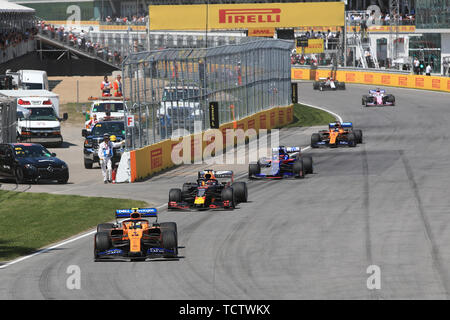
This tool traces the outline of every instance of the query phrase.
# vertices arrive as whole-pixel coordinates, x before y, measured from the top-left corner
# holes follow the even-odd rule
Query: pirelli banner
[[[213,30],[236,29],[273,28],[288,28],[306,26],[344,26],[345,6],[344,2],[309,2],[307,3],[265,3],[231,4],[191,5],[163,5],[149,6],[149,12],[150,30]]]
[[[349,83],[353,83],[366,84],[380,86],[391,86],[408,88],[450,92],[450,78],[446,77],[403,74],[387,73],[364,71],[357,71],[337,70],[337,80]],[[300,80],[317,80],[320,78],[330,77],[331,69],[319,69],[314,73],[315,79],[311,78],[310,68],[297,67],[291,69],[291,77],[293,81]]]

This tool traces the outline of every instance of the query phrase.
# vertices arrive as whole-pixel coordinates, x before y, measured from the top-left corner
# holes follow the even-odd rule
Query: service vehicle
[[[302,155],[300,147],[290,147],[280,146],[272,149],[272,154],[271,158],[264,157],[259,159],[257,163],[249,163],[248,175],[249,179],[260,178],[266,178],[277,179],[291,177],[304,178],[306,174],[313,174],[313,161],[311,156],[306,156]]]
[[[182,189],[176,188],[170,189],[169,194],[169,198],[168,209],[234,209],[238,203],[247,202],[248,194],[246,182],[234,182],[234,176],[233,171],[224,171],[204,170],[198,172],[198,178],[196,182],[188,182],[183,184]]]
[[[321,130],[317,133],[313,133],[311,136],[311,148],[318,148],[322,146],[331,147],[345,146],[354,147],[359,143],[362,143],[362,130],[358,129],[353,129],[353,124],[350,122],[337,122],[329,124],[328,130]]]
[[[64,185],[69,180],[69,170],[67,164],[63,161],[57,158],[55,153],[52,153],[40,144],[22,143],[11,143],[7,144],[0,144],[0,177],[7,179],[14,179],[18,184],[28,182],[32,182],[37,183],[42,180],[56,181]]]
[[[178,243],[177,226],[175,222],[166,222],[158,223],[157,213],[157,209],[153,208],[133,208],[129,209],[122,209],[116,210],[116,222],[99,224],[94,237],[94,260],[97,261],[108,259],[129,259],[132,261],[141,261],[150,258],[167,258],[176,259],[178,255]],[[154,222],[150,221],[150,218],[155,218]],[[118,219],[125,219],[119,222]]]
[[[13,84],[19,89],[30,90],[49,90],[49,86],[47,72],[43,70],[19,70],[16,72],[12,72],[11,70],[7,70],[6,73],[7,76],[12,76],[13,80]]]
[[[179,129],[183,129],[190,133],[193,133],[195,128],[195,122],[197,121],[201,124],[203,120],[204,113],[201,106],[200,100],[200,88],[195,86],[168,86],[164,88],[162,98],[159,109],[157,111],[158,125],[157,129],[162,138],[163,139],[171,137],[174,130]]]
[[[62,118],[59,117],[59,95],[46,90],[0,90],[0,95],[17,100],[17,141],[22,142],[39,143],[47,145],[52,145],[61,146],[63,142],[63,137],[61,133],[61,123],[68,119],[68,114],[64,113]],[[28,110],[29,114],[23,113],[24,109]]]
[[[368,95],[363,95],[362,98],[362,105],[366,107],[371,106],[395,106],[395,96],[391,94],[386,94],[385,90],[377,88],[378,89],[370,90]]]
[[[85,127],[88,131],[92,129],[93,123],[97,121],[108,120],[123,120],[125,116],[124,102],[122,97],[114,97],[89,97],[88,100],[93,102],[91,104],[90,110],[86,112],[86,118]]]
[[[82,129],[82,135],[85,139],[83,151],[84,157],[84,167],[87,169],[92,169],[94,163],[99,163],[98,153],[98,149],[100,144],[103,140],[104,134],[109,134],[110,138],[115,135],[115,142],[122,142],[125,138],[125,128],[124,121],[100,121],[94,125],[94,126],[90,132],[86,129]],[[119,162],[124,150],[123,146],[114,148],[113,152],[114,152],[112,160],[113,166],[114,168],[114,164]]]

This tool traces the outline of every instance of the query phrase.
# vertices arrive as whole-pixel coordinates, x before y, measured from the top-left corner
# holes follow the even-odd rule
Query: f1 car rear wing
[[[342,122],[341,124],[342,128],[353,128],[352,122]],[[336,123],[329,123],[329,129],[331,129],[335,127]]]
[[[369,89],[369,94],[372,94],[377,93],[377,90],[371,89],[370,91]],[[385,92],[385,90],[384,89],[381,89],[380,88],[379,93],[384,94]]]
[[[116,210],[116,218],[134,218],[132,214],[137,214],[136,217],[143,217],[141,218],[150,217],[157,217],[157,209],[155,208],[134,208],[130,209],[120,209]]]
[[[272,148],[272,152],[279,152],[280,149],[285,149],[283,150],[287,153],[291,153],[300,152],[301,150],[301,148],[299,147],[289,147],[281,146],[277,148]]]
[[[207,178],[204,176],[207,174],[211,174],[213,177],[218,178],[233,178],[233,171],[230,170],[226,171],[220,171],[208,170],[198,171],[198,177],[199,179],[203,179]]]

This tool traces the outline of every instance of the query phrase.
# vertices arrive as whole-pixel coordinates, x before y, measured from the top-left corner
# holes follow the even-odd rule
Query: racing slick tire
[[[187,193],[189,192],[192,185],[191,183],[184,183],[182,187],[182,193]]]
[[[293,172],[294,173],[296,178],[300,178],[301,179],[305,177],[305,173],[304,169],[303,162],[302,160],[296,160],[294,163],[292,168]]]
[[[109,233],[109,232],[112,228],[113,230],[114,224],[110,223],[102,223],[104,224],[99,224],[97,227],[97,233],[102,232],[104,232]]]
[[[313,174],[313,160],[311,156],[302,156],[301,158],[302,160],[305,173],[306,174]]]
[[[162,222],[164,223],[160,223],[160,228],[163,230],[169,230],[174,232],[176,237],[176,241],[178,244],[177,228],[177,224],[174,222]],[[178,246],[177,246],[175,251],[176,253],[177,256],[178,254]]]
[[[337,82],[336,85],[336,89],[338,89],[345,90],[346,88],[345,86],[345,82]]]
[[[171,230],[175,232],[176,234],[177,232],[177,224],[174,222],[164,222],[160,223],[160,225],[161,230],[162,229]]]
[[[347,137],[348,141],[348,146],[351,147],[356,147],[356,145],[357,143],[355,134],[352,132],[350,133],[349,133]]]
[[[177,235],[175,231],[168,229],[170,230],[163,230],[162,233],[162,241],[163,247],[164,249],[172,251],[173,252],[165,252],[163,255],[164,258],[173,258],[177,257],[178,251]]]
[[[181,189],[175,188],[169,190],[169,202],[181,202],[182,200],[182,193]]]
[[[233,191],[236,199],[236,202],[239,203],[243,202],[243,203],[247,202],[248,197],[248,193],[247,186],[245,182],[236,182],[232,184]]]
[[[354,129],[356,130],[353,130],[354,136],[355,134],[356,142],[356,143],[361,144],[363,141],[363,137],[362,130],[358,129]]]
[[[259,164],[249,164],[248,174],[248,178],[251,179],[255,176],[253,175],[259,174],[261,171]]]
[[[320,134],[318,133],[313,133],[311,136],[311,147],[314,148],[318,148],[317,143],[321,141],[320,136]]]
[[[315,81],[314,83],[313,81],[313,90],[318,90],[320,85],[320,82]]]
[[[391,103],[392,103],[392,106],[395,106],[395,97],[391,94],[390,94],[386,96],[386,102]]]
[[[84,160],[84,165],[85,169],[92,169],[93,167],[93,162],[89,160],[84,159],[86,160]]]
[[[362,100],[362,104],[363,106],[367,106],[367,98],[368,96],[367,95],[363,95]]]
[[[95,234],[94,247],[94,258],[97,259],[98,257],[98,253],[110,249],[111,245],[111,242],[109,234],[105,232],[98,232]]]
[[[221,201],[231,201],[232,205],[231,204],[231,208],[235,208],[236,201],[234,192],[233,188],[231,188],[227,187],[229,188],[224,188],[221,192]]]

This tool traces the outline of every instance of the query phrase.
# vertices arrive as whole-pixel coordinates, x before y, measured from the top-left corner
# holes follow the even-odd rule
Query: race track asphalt
[[[362,85],[347,85],[347,91],[327,92],[313,91],[311,82],[301,82],[299,86],[299,101],[330,109],[363,130],[364,143],[354,148],[307,150],[315,161],[315,173],[302,180],[262,181],[248,181],[249,201],[233,211],[173,212],[161,211],[160,221],[174,221],[178,224],[180,260],[176,261],[153,260],[144,262],[94,262],[92,234],[0,270],[0,299],[448,299],[450,287],[450,196],[450,152],[448,140],[450,133],[450,94],[393,88],[385,89],[396,96],[397,106],[364,109],[361,105],[361,97],[370,88]],[[168,188],[180,186],[187,178],[194,179],[196,170],[205,166],[180,166],[143,183],[103,186],[97,178],[73,178],[74,183],[64,187],[51,185],[31,187],[28,191],[120,196],[146,200],[155,206],[167,202]],[[307,146],[313,129],[283,129],[280,135],[282,144]],[[82,288],[70,291],[65,284],[68,278],[67,268],[72,265],[80,266]],[[367,289],[368,266],[377,265],[381,272],[381,290]],[[234,165],[237,176],[245,175],[247,165]]]

